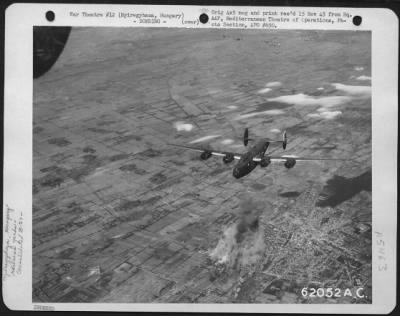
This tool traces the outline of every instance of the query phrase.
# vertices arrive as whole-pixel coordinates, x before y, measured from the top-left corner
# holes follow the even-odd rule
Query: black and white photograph
[[[2,275],[4,304],[11,310],[66,311],[305,313],[388,314],[396,305],[398,66],[398,17],[386,8],[176,6],[53,4],[16,4],[7,8],[5,26],[3,256]]]
[[[168,28],[34,27],[34,48],[33,115],[33,302],[200,303],[372,303],[371,249],[371,32],[295,30],[260,31]],[[48,71],[44,64],[51,64],[57,59]]]

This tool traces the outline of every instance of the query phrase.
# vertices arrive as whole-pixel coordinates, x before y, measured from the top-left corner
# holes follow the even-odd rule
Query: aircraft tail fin
[[[286,129],[283,133],[282,138],[283,136],[282,146],[285,151],[287,144],[287,134]]]
[[[246,128],[244,132],[243,141],[244,146],[247,146],[249,139],[248,137],[249,133],[248,128]]]

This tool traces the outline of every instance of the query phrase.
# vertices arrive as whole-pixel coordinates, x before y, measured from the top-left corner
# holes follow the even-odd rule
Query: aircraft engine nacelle
[[[226,154],[223,158],[223,162],[226,164],[231,163],[234,159],[234,155],[232,154]]]
[[[271,162],[270,158],[267,157],[263,157],[260,161],[260,163],[259,163],[262,168],[263,166],[263,168],[268,166]]]
[[[204,151],[200,156],[201,160],[205,160],[209,159],[212,155],[213,154],[209,151]]]
[[[289,158],[289,160],[288,158],[284,164],[284,166],[288,169],[293,168],[295,165],[296,164],[296,160],[292,158]]]

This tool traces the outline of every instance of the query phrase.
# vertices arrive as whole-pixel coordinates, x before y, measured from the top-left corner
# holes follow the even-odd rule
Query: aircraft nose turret
[[[236,178],[240,178],[240,170],[239,172],[238,168],[234,168],[233,171],[233,176]]]

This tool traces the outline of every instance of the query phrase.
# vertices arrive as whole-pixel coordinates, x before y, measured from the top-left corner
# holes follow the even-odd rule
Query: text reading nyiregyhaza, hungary
[[[155,13],[126,10],[114,11],[83,10],[79,11],[69,11],[69,17],[90,18],[127,19],[134,25],[146,24],[161,25],[171,23],[186,26],[194,26],[203,24],[207,24],[212,27],[231,28],[269,28],[274,29],[289,23],[294,26],[309,25],[341,25],[350,21],[352,15],[345,11],[336,11],[322,10],[314,11],[309,9],[299,10],[289,10],[259,9],[255,10],[243,9],[231,9],[227,10],[204,10],[209,19],[201,21],[198,15],[194,15],[188,16],[183,13],[175,13],[165,12]]]

